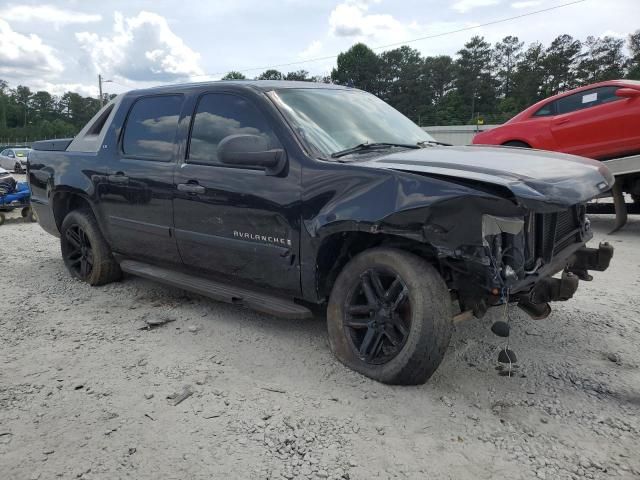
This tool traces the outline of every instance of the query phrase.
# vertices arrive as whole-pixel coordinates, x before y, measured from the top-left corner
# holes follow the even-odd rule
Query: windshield
[[[432,137],[405,116],[375,96],[359,90],[333,89],[279,89],[268,94],[279,107],[296,132],[308,146],[323,157],[366,143],[413,144],[434,141]]]

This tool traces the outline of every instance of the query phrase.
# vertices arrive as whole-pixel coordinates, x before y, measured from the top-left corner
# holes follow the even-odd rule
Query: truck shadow
[[[4,228],[9,226],[18,224],[31,223],[26,219],[21,216],[19,212],[18,213],[12,212],[0,212],[1,215],[2,213],[5,217],[4,223],[0,222],[0,228]]]
[[[612,234],[608,233],[613,229],[615,222],[615,215],[589,214],[588,217],[591,222],[592,228],[596,233],[604,235],[608,238],[615,239],[621,239],[626,237],[635,236],[640,233],[640,215],[629,215],[627,223],[622,229]]]

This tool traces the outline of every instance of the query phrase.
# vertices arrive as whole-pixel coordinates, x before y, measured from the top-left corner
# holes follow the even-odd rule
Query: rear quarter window
[[[556,109],[556,102],[549,102],[549,103],[545,105],[539,109],[534,113],[534,116],[538,117],[555,115]]]

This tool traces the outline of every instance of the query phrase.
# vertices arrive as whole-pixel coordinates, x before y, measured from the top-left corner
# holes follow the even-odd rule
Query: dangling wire
[[[511,317],[509,311],[509,307],[510,291],[511,290],[507,289],[503,320],[506,322],[508,329],[507,331],[510,332],[511,331],[510,327],[510,323]],[[510,344],[509,345],[510,333],[506,338],[506,345],[504,349],[505,354],[509,362],[509,367],[508,374],[509,378],[511,377],[512,367],[512,362],[511,357],[509,353],[510,352],[509,348]]]

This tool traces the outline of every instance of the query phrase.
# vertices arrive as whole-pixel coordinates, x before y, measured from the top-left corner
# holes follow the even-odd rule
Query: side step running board
[[[192,292],[220,301],[245,306],[251,309],[283,318],[290,319],[302,319],[312,317],[312,312],[306,307],[296,304],[291,301],[267,294],[224,284],[136,261],[130,260],[123,260],[120,264],[121,269],[128,273]]]

